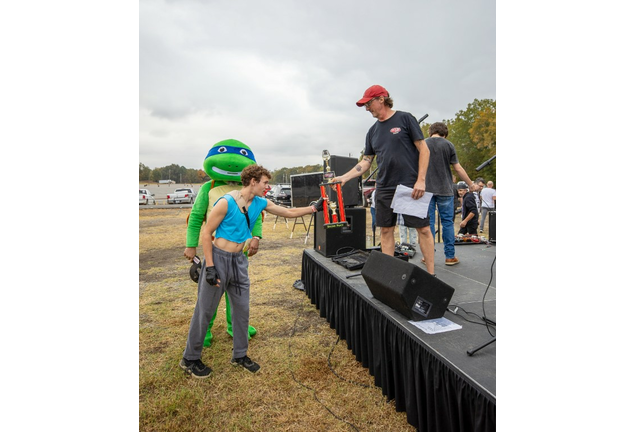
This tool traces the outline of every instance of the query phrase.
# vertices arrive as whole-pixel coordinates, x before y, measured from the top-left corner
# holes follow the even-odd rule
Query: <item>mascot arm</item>
[[[200,189],[195,201],[188,219],[186,241],[186,247],[196,247],[198,246],[202,224],[205,218],[209,202],[209,192],[211,188],[211,183],[210,181],[203,184]]]
[[[260,213],[254,224],[254,227],[252,231],[252,236],[256,236],[262,238],[262,214]]]

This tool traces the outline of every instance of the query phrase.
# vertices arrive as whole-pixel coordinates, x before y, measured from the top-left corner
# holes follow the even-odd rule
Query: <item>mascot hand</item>
[[[313,209],[314,212],[318,212],[323,210],[323,205],[324,199],[322,196],[319,200],[311,202],[310,205],[314,210]]]
[[[220,282],[218,273],[215,267],[216,266],[205,267],[205,278],[207,282],[208,283],[213,286],[218,286]]]
[[[184,256],[191,262],[196,254],[196,248],[194,247],[187,247],[184,252]]]

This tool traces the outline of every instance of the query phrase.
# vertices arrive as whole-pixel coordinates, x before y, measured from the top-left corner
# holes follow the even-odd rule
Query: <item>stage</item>
[[[459,325],[461,329],[435,334],[427,334],[390,307],[373,298],[362,276],[346,277],[359,274],[361,270],[350,271],[312,249],[305,249],[302,260],[302,279],[307,295],[356,357],[375,379],[375,383],[389,399],[395,401],[396,409],[407,413],[408,422],[422,431],[495,431],[495,397],[496,344],[483,345],[492,340],[495,333],[495,327],[487,328],[481,318],[485,316],[494,326],[496,313],[495,244],[469,244],[456,246],[456,255],[460,260],[459,265],[445,266],[442,244],[436,244],[436,276],[456,290],[443,317]],[[426,269],[420,262],[422,255],[418,246],[416,254],[409,262]],[[467,351],[483,347],[470,356]]]

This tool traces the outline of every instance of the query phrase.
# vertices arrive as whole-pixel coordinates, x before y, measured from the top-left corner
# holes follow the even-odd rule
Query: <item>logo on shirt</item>
[[[389,131],[393,134],[398,134],[401,130],[401,128],[395,127],[397,128],[393,128]]]

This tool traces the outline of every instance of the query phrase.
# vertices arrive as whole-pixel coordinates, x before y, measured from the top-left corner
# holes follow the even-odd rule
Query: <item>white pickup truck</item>
[[[174,204],[183,202],[188,203],[193,203],[195,200],[197,195],[192,188],[180,188],[171,193],[167,194],[167,204]]]
[[[139,189],[139,204],[145,204],[145,205],[149,204],[149,201],[151,201],[155,204],[154,194],[150,193],[148,189]]]

